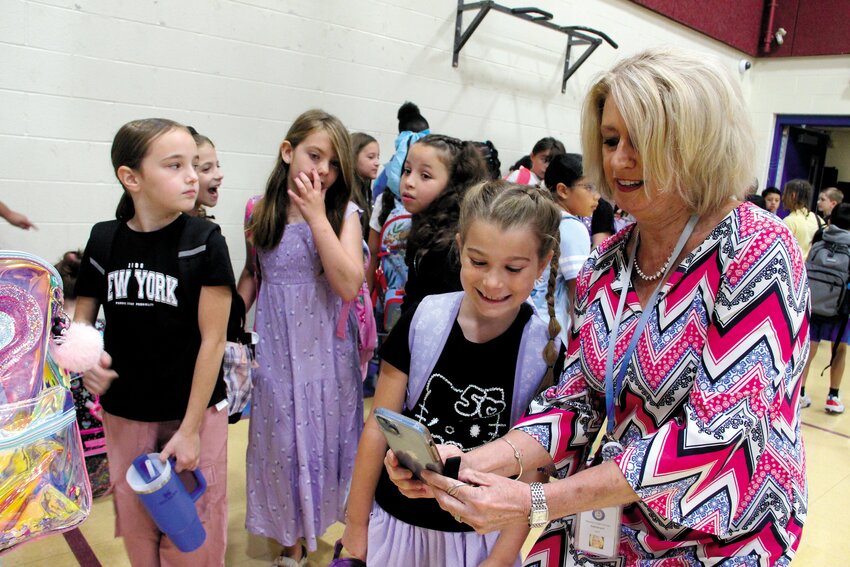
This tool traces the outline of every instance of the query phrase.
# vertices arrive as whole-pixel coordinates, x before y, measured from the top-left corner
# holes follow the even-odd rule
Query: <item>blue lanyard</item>
[[[605,373],[606,408],[607,414],[607,432],[608,438],[612,436],[615,424],[614,408],[616,395],[621,391],[624,378],[631,358],[636,348],[638,340],[650,318],[652,312],[655,308],[659,293],[672,267],[693,231],[699,217],[693,214],[686,225],[672,253],[672,261],[665,271],[643,311],[633,335],[622,359],[615,384],[613,377],[614,358],[617,336],[623,313],[626,298],[631,280],[631,274],[636,258],[637,248],[640,236],[638,231],[635,237],[630,259],[627,266],[617,309],[609,336]]]

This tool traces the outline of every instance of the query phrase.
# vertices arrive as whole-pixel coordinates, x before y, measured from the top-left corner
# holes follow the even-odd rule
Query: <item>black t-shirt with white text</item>
[[[413,408],[404,410],[404,415],[426,425],[436,444],[453,444],[464,450],[469,450],[503,436],[511,427],[511,410],[516,367],[523,330],[534,310],[529,304],[524,303],[512,325],[501,335],[484,343],[475,343],[466,339],[460,326],[455,320],[444,347],[419,398]],[[376,491],[376,501],[387,512],[406,523],[429,529],[457,532],[473,530],[468,525],[456,522],[431,499],[408,499],[399,492],[384,470]],[[410,366],[409,331],[415,309],[402,315],[381,348],[381,359],[405,373],[409,373]]]
[[[234,286],[234,279],[226,243],[219,230],[213,231],[193,268],[192,282],[181,282],[178,255],[178,244],[188,217],[182,216],[162,229],[151,232],[135,232],[122,222],[118,227],[102,275],[89,260],[89,244],[85,253],[76,288],[78,296],[98,298],[105,312],[104,349],[112,358],[112,367],[119,375],[100,399],[105,410],[113,415],[144,422],[176,420],[184,416],[192,385],[195,364],[201,341],[198,319],[198,305],[201,286]],[[213,405],[225,398],[225,387],[220,371],[209,405]]]

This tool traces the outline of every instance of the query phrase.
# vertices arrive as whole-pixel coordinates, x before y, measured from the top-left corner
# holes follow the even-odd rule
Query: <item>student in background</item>
[[[223,175],[215,146],[209,138],[199,133],[194,128],[188,127],[197,145],[199,158],[197,170],[199,180],[196,206],[189,214],[193,216],[198,216],[205,218],[214,219],[207,209],[216,207],[219,197],[219,190],[223,179]]]
[[[344,508],[358,440],[363,425],[360,359],[354,309],[343,321],[344,303],[356,299],[363,283],[362,234],[358,207],[350,201],[353,170],[349,133],[337,118],[320,110],[309,110],[296,118],[282,143],[263,197],[257,202],[249,223],[249,243],[256,249],[257,273],[261,282],[256,309],[256,332],[261,336],[256,348],[256,363],[247,453],[247,497],[246,528],[250,533],[272,538],[284,546],[275,566],[299,567],[307,564],[307,551],[316,551],[318,539],[332,523],[344,520]],[[250,287],[253,279],[242,278],[243,294],[253,298],[257,287]]]
[[[400,186],[402,205],[413,216],[408,238],[405,259],[408,271],[401,312],[405,312],[428,295],[460,290],[460,265],[455,245],[461,201],[468,188],[487,178],[486,168],[473,143],[438,134],[430,134],[412,145],[404,164]]]
[[[801,179],[794,179],[785,184],[782,202],[784,207],[791,212],[783,219],[797,241],[805,258],[810,250],[813,238],[820,225],[820,219],[816,214],[808,209],[811,200],[813,188],[808,181]]]
[[[835,187],[830,187],[820,192],[817,203],[817,208],[822,217],[825,221],[829,221],[830,216],[837,205],[843,203],[844,199],[844,193]]]
[[[353,155],[354,171],[354,183],[352,189],[352,201],[360,207],[364,212],[361,223],[363,227],[364,240],[368,240],[369,234],[369,221],[372,209],[372,201],[371,184],[377,178],[380,166],[380,147],[376,139],[370,135],[362,132],[355,132],[350,137]]]
[[[527,168],[521,164],[518,169],[509,174],[505,179],[510,182],[515,183],[539,186],[545,175],[546,170],[553,158],[557,155],[565,153],[564,146],[562,142],[552,137],[546,137],[539,140],[533,147],[530,155],[531,167]]]
[[[761,193],[765,200],[765,209],[776,215],[782,200],[782,196],[780,190],[775,187],[768,187]]]
[[[385,244],[381,239],[387,221],[403,214],[404,208],[401,202],[399,186],[403,165],[410,147],[415,142],[430,133],[428,121],[422,116],[417,105],[408,101],[400,107],[397,114],[399,135],[396,137],[394,153],[373,185],[374,204],[369,221],[370,229],[367,240],[370,256],[370,262],[367,268],[366,280],[370,291],[375,289],[375,274],[379,261],[379,253]],[[410,222],[394,224],[396,234],[393,238],[393,245],[404,247]]]
[[[824,409],[828,413],[839,414],[844,412],[844,406],[840,399],[839,391],[845,368],[847,345],[850,341],[850,327],[847,323],[847,315],[839,311],[834,317],[824,318],[812,313],[809,326],[810,342],[810,351],[802,377],[802,383],[800,399],[800,408],[811,407],[812,401],[805,391],[809,370],[817,352],[821,341],[828,341],[834,346],[829,367],[830,385]],[[847,255],[850,247],[850,204],[840,204],[832,211],[829,224],[822,233],[823,244],[814,244],[807,260],[812,261],[817,254],[828,254],[832,265],[836,266],[842,257],[845,263],[850,262]],[[812,304],[818,300],[816,293],[819,287],[812,285]],[[845,282],[850,278],[850,274],[844,273]],[[817,277],[810,272],[810,281]],[[823,247],[836,251],[818,250]],[[846,303],[843,308],[847,310]]]
[[[582,219],[591,217],[600,202],[600,196],[593,185],[584,175],[581,154],[562,154],[555,157],[546,172],[545,184],[560,211],[559,236],[560,245],[554,298],[557,317],[561,327],[561,343],[566,346],[571,327],[572,318],[571,314],[575,299],[575,279],[583,266],[591,250],[591,240]],[[531,295],[532,300],[538,313],[544,321],[548,321],[548,310],[546,304],[550,268],[547,268],[537,281]]]

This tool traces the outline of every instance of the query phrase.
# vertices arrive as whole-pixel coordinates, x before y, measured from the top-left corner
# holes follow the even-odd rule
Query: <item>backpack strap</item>
[[[220,226],[208,220],[195,217],[187,217],[178,245],[179,274],[180,280],[185,286],[188,281],[191,290],[195,288],[195,269],[197,265],[196,260],[202,258],[207,246],[207,242],[214,232],[220,231]],[[244,331],[246,311],[244,302],[237,292],[235,286],[231,286],[231,306],[228,320],[226,336],[228,341],[247,345],[251,344],[251,334]]]
[[[178,259],[191,258],[206,251],[206,243],[212,233],[216,231],[220,231],[220,227],[214,223],[204,219],[187,215],[186,219],[186,223],[180,236],[180,240],[178,246]]]
[[[87,247],[88,260],[97,271],[105,277],[111,254],[112,245],[120,223],[118,220],[112,220],[97,223],[93,226]]]
[[[518,353],[512,401],[511,418],[511,424],[517,423],[534,397],[548,369],[548,365],[543,357],[543,351],[549,339],[548,325],[534,311],[526,324],[523,333]],[[559,347],[560,339],[556,336],[556,348]]]
[[[89,260],[101,275],[106,275],[106,269],[109,263],[114,239],[121,221],[113,220],[96,223],[92,229],[88,246]],[[208,238],[213,232],[220,229],[217,225],[207,220],[187,216],[186,225],[181,234],[178,246],[178,259],[190,258],[205,251]]]
[[[442,352],[452,327],[457,317],[463,296],[463,292],[425,296],[418,305],[411,321],[408,340],[411,358],[405,407],[410,409],[416,404],[439,357]]]
[[[394,202],[394,206],[383,225],[379,237],[379,243],[383,245],[385,238],[386,232],[392,223],[402,220],[408,219],[412,219],[412,214],[406,211],[400,201],[396,199]],[[386,254],[382,250],[380,253]]]

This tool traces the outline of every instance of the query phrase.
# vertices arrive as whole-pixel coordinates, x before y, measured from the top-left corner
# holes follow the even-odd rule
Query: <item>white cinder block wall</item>
[[[380,140],[383,160],[389,159],[397,126],[395,112],[404,99],[417,102],[434,130],[468,139],[491,139],[499,150],[504,170],[545,134],[561,138],[569,150],[579,151],[578,117],[582,96],[593,77],[618,59],[653,45],[676,45],[718,54],[742,81],[746,97],[758,101],[757,123],[762,132],[756,173],[766,170],[775,78],[764,93],[756,93],[758,65],[747,75],[737,75],[739,52],[623,0],[501,0],[506,6],[534,5],[553,13],[557,24],[587,25],[604,31],[620,44],[619,51],[603,44],[560,92],[566,36],[499,13],[490,13],[462,51],[458,69],[451,66],[457,2],[449,0],[0,0],[0,199],[31,217],[40,230],[25,232],[0,222],[0,247],[27,250],[55,262],[64,250],[84,246],[92,222],[112,217],[120,192],[109,165],[109,147],[115,131],[127,120],[161,115],[193,126],[216,142],[225,175],[219,207],[213,211],[229,242],[235,268],[245,260],[240,226],[245,199],[262,191],[279,144],[292,120],[303,110],[318,106],[338,115],[350,129],[367,131]],[[830,67],[836,87],[800,111],[850,113],[847,104],[847,58],[819,58],[813,61]],[[772,74],[811,73],[807,59],[796,62],[765,62]],[[783,110],[793,105],[794,94],[805,88],[805,81],[795,82]]]

